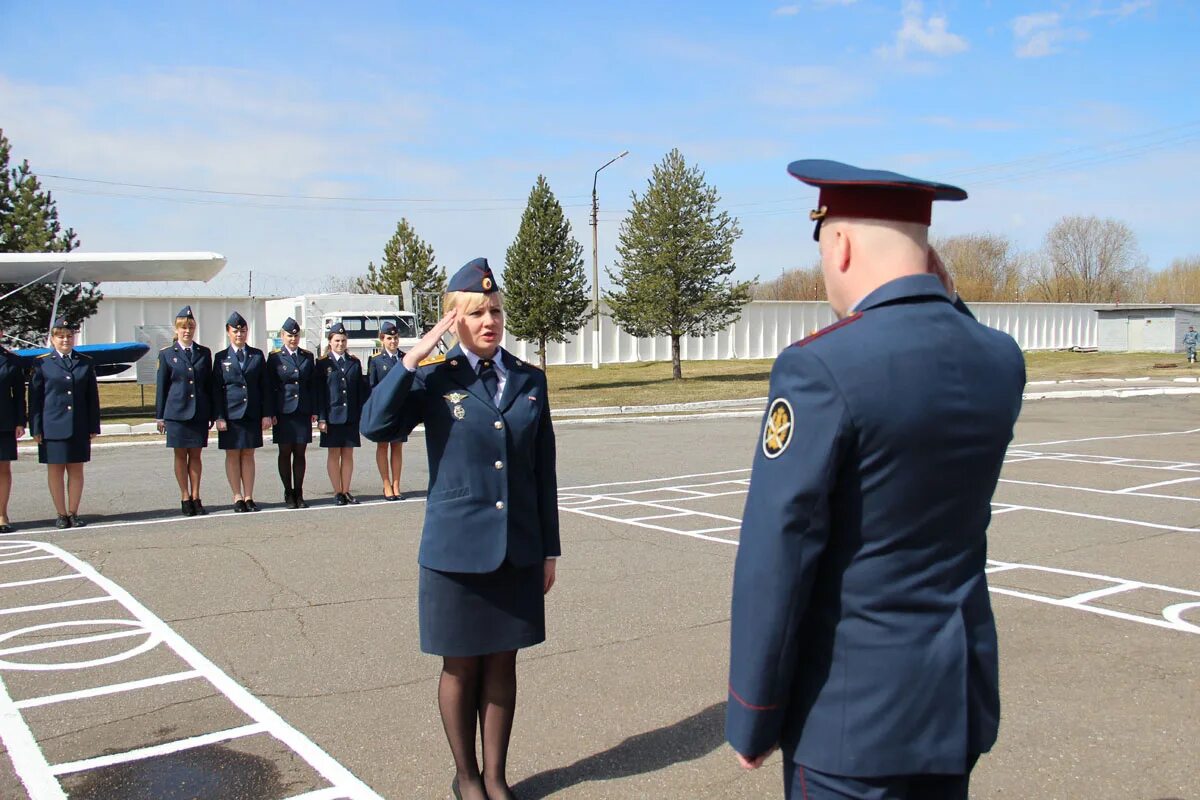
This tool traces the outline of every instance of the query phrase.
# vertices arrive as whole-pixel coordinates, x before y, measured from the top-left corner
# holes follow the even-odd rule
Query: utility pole
[[[249,271],[248,290],[248,297],[253,297],[252,289],[253,275],[252,270]]]
[[[598,204],[597,183],[598,173],[611,164],[627,155],[629,151],[625,150],[595,171],[593,183],[592,200],[593,266],[593,322],[592,345],[592,369],[598,369],[600,364],[600,316],[598,262]]]

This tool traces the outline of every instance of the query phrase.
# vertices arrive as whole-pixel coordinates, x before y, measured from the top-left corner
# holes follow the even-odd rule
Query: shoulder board
[[[53,351],[41,354],[36,357],[38,359],[43,359],[49,357],[52,353]]]
[[[311,355],[311,352],[303,348],[297,348],[297,352],[303,354],[307,355]]]
[[[88,354],[79,352],[77,350],[73,350],[72,353],[73,355],[81,360],[88,361],[94,360]]]
[[[282,352],[282,350],[277,348],[278,349],[274,349],[270,350],[270,354],[273,355],[277,354]]]
[[[849,325],[862,317],[862,312],[854,312],[854,313],[837,321],[826,327],[792,344],[791,347],[802,347],[834,331]]]
[[[170,350],[174,348],[174,343],[171,344],[167,346],[160,349],[160,352]]]
[[[419,362],[418,366],[424,366],[444,362],[446,358],[444,354],[439,354],[427,358]]]

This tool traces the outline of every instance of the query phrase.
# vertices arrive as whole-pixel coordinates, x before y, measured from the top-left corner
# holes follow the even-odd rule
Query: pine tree
[[[400,296],[402,290],[401,283],[407,280],[412,281],[414,293],[429,293],[436,296],[444,292],[446,279],[445,270],[436,266],[433,247],[422,240],[407,220],[403,217],[398,223],[394,234],[385,245],[382,263],[377,268],[373,261],[369,263],[367,277],[358,279],[360,286],[364,292]],[[439,302],[435,297],[416,301],[419,318],[424,322],[435,321]]]
[[[506,329],[513,335],[536,344],[541,367],[546,368],[546,346],[548,341],[565,342],[589,317],[588,287],[582,256],[583,248],[572,236],[570,225],[544,176],[539,175],[531,191],[516,238],[507,251],[504,273]]]
[[[633,193],[631,214],[622,223],[619,234],[617,274],[607,271],[617,290],[604,295],[619,326],[636,337],[670,336],[672,344],[673,378],[681,379],[680,340],[683,336],[705,336],[720,330],[739,318],[743,306],[749,302],[752,282],[736,283],[729,279],[735,268],[732,256],[733,243],[742,235],[736,219],[717,209],[720,194],[706,182],[698,166],[688,167],[682,154],[675,148],[655,167],[644,196]]]
[[[26,159],[16,168],[9,168],[11,145],[0,128],[0,253],[19,253],[69,252],[80,245],[73,229],[62,229],[55,203],[49,191],[43,189]],[[44,338],[54,304],[55,285],[42,283],[31,286],[0,303],[0,326],[8,336],[40,344]],[[64,284],[58,307],[59,315],[76,324],[93,315],[102,296],[96,284]],[[17,289],[20,284],[0,284],[0,295]]]

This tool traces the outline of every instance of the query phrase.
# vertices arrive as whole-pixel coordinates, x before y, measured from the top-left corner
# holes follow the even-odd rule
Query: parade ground
[[[83,529],[55,531],[43,468],[27,453],[15,465],[11,517],[20,530],[0,539],[0,721],[7,753],[0,761],[0,796],[89,800],[448,798],[452,767],[434,699],[440,661],[418,652],[416,558],[427,478],[423,435],[416,433],[405,448],[405,502],[381,502],[371,445],[359,451],[354,489],[362,505],[336,508],[328,488],[323,451],[310,447],[306,511],[284,510],[271,446],[259,451],[258,514],[232,514],[227,504],[222,457],[213,446],[205,453],[205,517],[181,518],[169,455],[160,443],[97,448],[87,471]],[[1179,799],[1200,797],[1200,569],[1200,395],[1027,401],[996,495],[990,538],[989,578],[1000,636],[1003,711],[999,743],[974,772],[972,797]],[[755,772],[742,772],[723,740],[731,575],[760,419],[751,411],[704,418],[597,420],[564,418],[557,427],[563,557],[547,605],[548,641],[520,654],[518,711],[508,776],[520,798],[780,798],[780,756]]]

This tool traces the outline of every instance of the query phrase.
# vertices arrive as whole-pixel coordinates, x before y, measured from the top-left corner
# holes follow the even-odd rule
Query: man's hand
[[[763,753],[753,758],[748,758],[740,753],[735,752],[739,764],[743,769],[752,770],[759,768],[778,748],[776,744]]]

